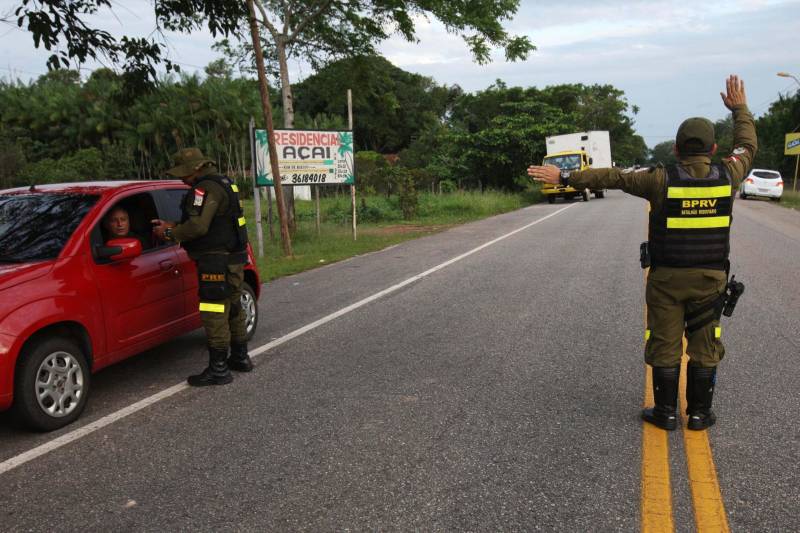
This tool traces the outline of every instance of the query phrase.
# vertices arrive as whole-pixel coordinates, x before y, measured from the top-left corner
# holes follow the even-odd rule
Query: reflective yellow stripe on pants
[[[202,302],[200,302],[199,307],[199,312],[223,313],[225,312],[225,304],[217,304]]]

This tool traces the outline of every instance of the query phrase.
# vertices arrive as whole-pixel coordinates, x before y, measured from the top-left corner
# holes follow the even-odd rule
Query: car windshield
[[[76,194],[50,194],[33,193],[29,194],[14,194],[0,195],[0,263],[15,263],[53,259],[57,257],[77,226],[97,200],[96,196]]]
[[[776,180],[781,178],[780,174],[776,172],[764,171],[753,171],[753,175],[760,178],[765,179]]]
[[[577,153],[572,155],[567,155],[548,157],[544,158],[544,163],[554,165],[563,170],[572,170],[579,169],[581,164],[581,157]]]

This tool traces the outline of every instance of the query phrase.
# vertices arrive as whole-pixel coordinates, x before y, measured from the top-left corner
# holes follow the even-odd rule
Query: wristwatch
[[[171,227],[167,227],[164,232],[164,238],[169,241],[171,241],[173,240],[172,229]]]

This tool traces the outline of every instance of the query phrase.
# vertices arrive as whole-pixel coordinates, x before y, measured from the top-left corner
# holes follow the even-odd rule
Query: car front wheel
[[[248,341],[254,336],[258,322],[258,304],[256,298],[254,289],[245,281],[242,285],[241,303],[245,313],[246,333],[246,340]]]
[[[83,351],[69,338],[57,336],[43,339],[34,343],[22,353],[15,380],[15,398],[14,409],[18,419],[24,424],[38,431],[51,431],[70,424],[80,416],[86,405],[90,390],[91,377],[88,363]]]

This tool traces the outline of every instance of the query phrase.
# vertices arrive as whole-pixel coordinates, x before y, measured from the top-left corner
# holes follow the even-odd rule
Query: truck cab
[[[546,137],[546,155],[543,161],[544,165],[550,164],[558,167],[563,171],[579,171],[591,168],[606,168],[612,166],[609,131],[587,131]],[[549,203],[554,203],[559,196],[567,200],[579,195],[588,203],[591,193],[597,198],[604,198],[604,189],[578,190],[570,186],[551,185],[545,184],[542,188],[542,192],[546,197]]]
[[[579,171],[587,169],[591,167],[592,160],[585,151],[579,150],[577,151],[565,151],[546,156],[543,161],[543,165],[555,165],[563,171]],[[604,198],[604,190],[586,189],[580,191],[570,186],[565,186],[548,184],[544,184],[542,188],[542,193],[545,194],[549,203],[554,203],[557,197],[562,197],[566,199],[570,199],[576,196],[581,195],[584,201],[588,201],[590,193],[594,194],[596,198]]]

